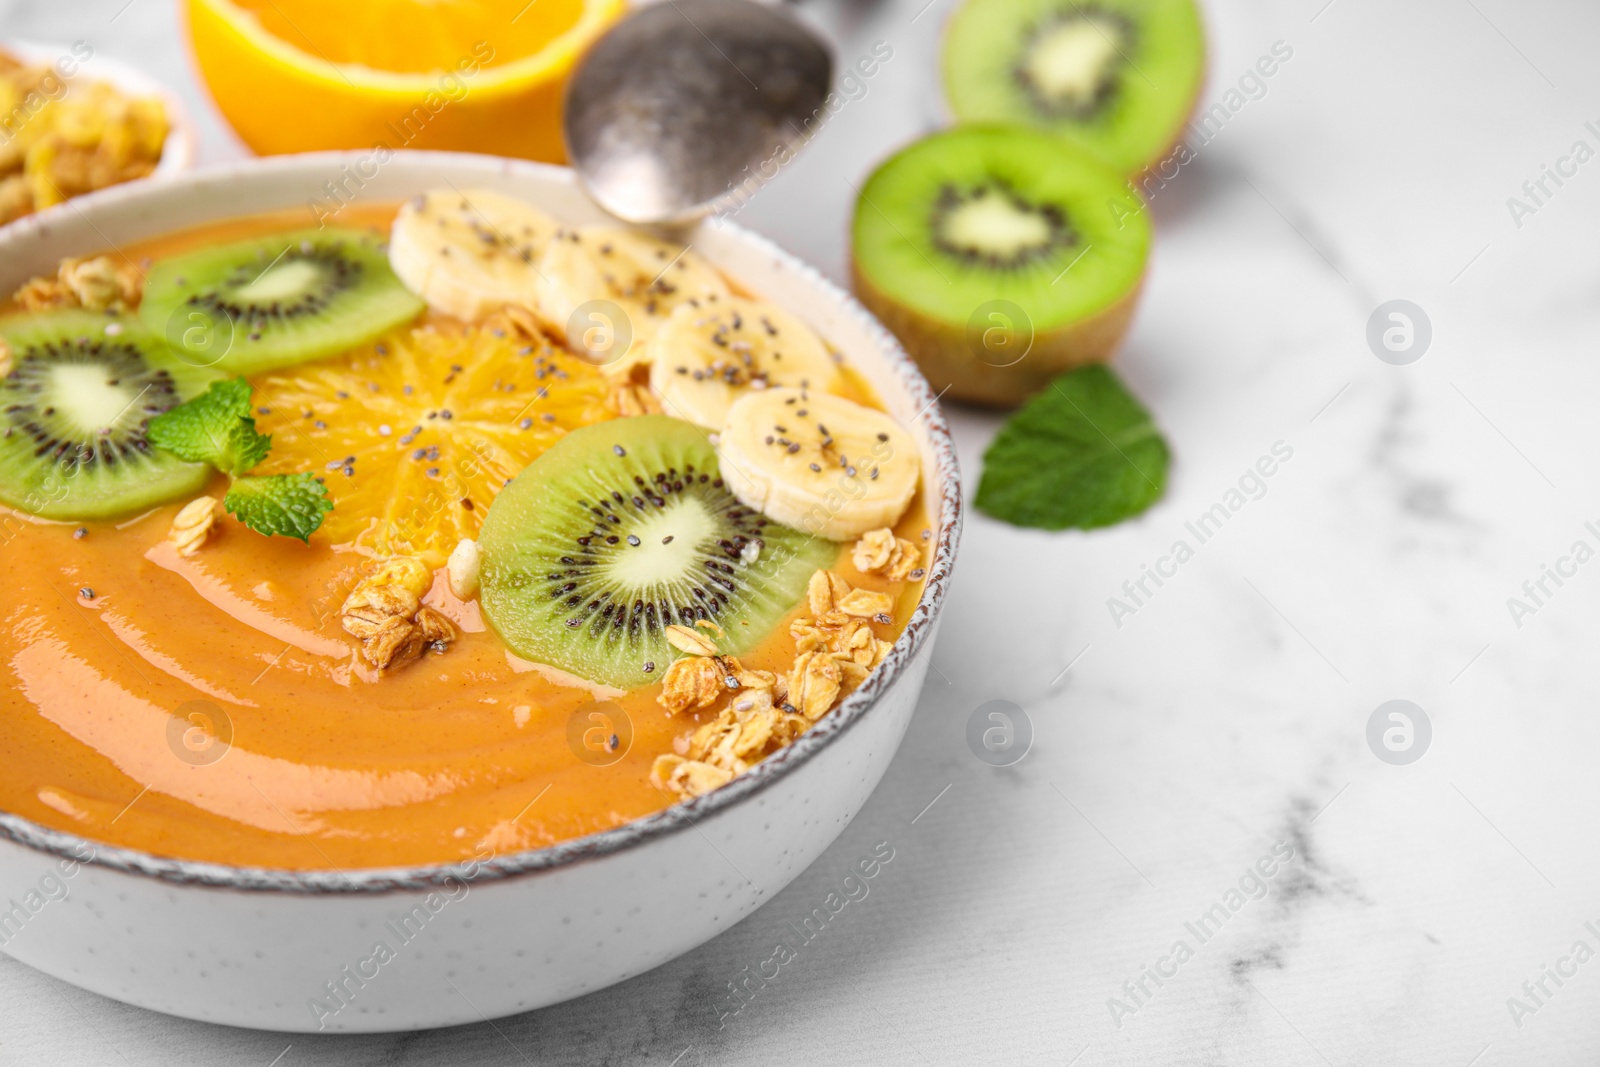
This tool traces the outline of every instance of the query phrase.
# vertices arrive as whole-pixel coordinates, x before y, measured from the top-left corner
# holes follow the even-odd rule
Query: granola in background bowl
[[[186,170],[193,158],[192,124],[176,95],[138,71],[97,55],[90,43],[79,41],[67,46],[12,42],[0,43],[0,226],[90,192],[137,179]]]

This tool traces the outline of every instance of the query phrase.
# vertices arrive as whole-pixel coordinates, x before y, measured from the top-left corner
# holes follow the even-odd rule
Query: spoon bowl
[[[830,90],[834,62],[829,47],[788,11],[747,0],[668,0],[640,9],[618,22],[587,52],[568,85],[563,122],[567,152],[584,188],[601,207],[622,220],[640,224],[684,223],[709,213],[750,179],[750,173],[804,140]]]

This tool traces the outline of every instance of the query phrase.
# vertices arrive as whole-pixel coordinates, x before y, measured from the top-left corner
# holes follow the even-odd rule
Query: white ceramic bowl
[[[447,1026],[549,1005],[637,975],[699,945],[748,915],[814,861],[858,812],[884,773],[906,729],[920,692],[959,537],[961,500],[956,460],[936,397],[897,342],[853,299],[775,245],[733,225],[708,223],[689,234],[693,247],[752,290],[798,314],[842,350],[919,442],[935,535],[927,583],[911,623],[868,682],[796,742],[722,789],[611,831],[478,864],[302,873],[181,861],[103,845],[0,812],[0,910],[0,950],[53,976],[126,1002],[197,1020],[286,1031],[380,1031]],[[329,180],[363,200],[394,201],[446,184],[487,187],[526,198],[567,222],[603,221],[564,168],[471,155],[399,152],[380,165],[370,152],[283,157],[111,189],[78,200],[79,212],[27,218],[0,233],[0,286],[8,291],[34,274],[53,270],[58,259],[221,219],[326,201]]]

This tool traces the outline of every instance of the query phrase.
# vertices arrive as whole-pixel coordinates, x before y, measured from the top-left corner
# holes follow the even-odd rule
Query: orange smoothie
[[[240,865],[336,869],[451,861],[548,845],[620,825],[666,807],[677,798],[651,782],[652,761],[676,750],[715,708],[668,715],[657,684],[618,694],[518,658],[483,621],[476,601],[457,598],[441,569],[423,601],[453,622],[460,635],[448,649],[391,672],[373,668],[340,624],[340,607],[375,558],[373,546],[319,531],[308,542],[260,535],[227,517],[203,551],[184,557],[166,536],[182,500],[115,522],[49,522],[0,507],[0,529],[11,587],[0,609],[0,808],[48,826],[160,855]],[[297,212],[238,220],[122,249],[140,264],[221,243],[305,225]],[[632,727],[624,752],[607,766],[581,757],[570,719],[596,700],[611,700]],[[890,642],[901,633],[921,591],[920,580],[897,584],[856,569],[843,542],[833,570],[856,588],[895,591],[893,619],[879,634]],[[585,422],[618,416],[609,395],[598,389],[586,403],[557,406],[539,429],[554,440]],[[797,656],[787,620],[741,662],[748,669],[785,673]],[[399,505],[451,506],[453,523],[469,533],[480,524],[497,487],[489,486],[470,508],[427,500],[428,484],[404,484]],[[336,507],[352,493],[382,494],[358,461],[349,476],[332,463],[318,463]],[[293,439],[296,413],[270,412],[258,418],[288,455],[314,454]],[[924,547],[927,513],[921,493],[895,527],[899,536]],[[386,231],[396,208],[348,210],[341,223]],[[851,376],[854,398],[877,407],[865,384]],[[415,437],[393,448],[427,448],[433,428]],[[424,322],[445,331],[462,326],[431,312]],[[226,479],[218,474],[209,493],[220,498]],[[348,418],[371,418],[357,403]]]

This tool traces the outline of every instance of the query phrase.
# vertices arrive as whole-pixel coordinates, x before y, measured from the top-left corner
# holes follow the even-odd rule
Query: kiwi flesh
[[[703,429],[669,416],[651,415],[608,421],[573,431],[531,464],[495,497],[481,531],[481,606],[485,619],[517,656],[559,668],[588,681],[627,689],[659,681],[678,653],[666,642],[664,626],[712,622],[720,629],[702,629],[724,654],[737,655],[750,650],[802,599],[812,573],[835,562],[839,547],[779,525],[741,504],[723,484],[716,452]]]
[[[0,336],[10,350],[10,368],[0,382],[0,502],[43,518],[63,520],[111,519],[197,493],[211,476],[206,464],[188,463],[153,448],[144,434],[150,419],[204,390],[212,376],[176,361],[159,338],[150,335],[137,320],[76,310],[14,316],[0,321]]]
[[[1135,175],[1159,161],[1176,141],[1195,104],[1204,75],[1204,36],[1200,16],[1192,0],[966,0],[946,29],[942,64],[946,95],[957,118],[969,122],[1015,122],[1037,126],[1069,138],[1099,154],[1124,175]]]
[[[379,237],[352,229],[330,228],[287,233],[206,249],[155,263],[147,278],[139,314],[149,329],[166,340],[181,360],[234,375],[251,375],[337,354],[364,343],[420,315],[425,305],[394,275]]]
[[[861,190],[852,227],[852,274],[856,295],[895,333],[934,386],[957,399],[997,406],[1017,405],[1066,369],[1109,359],[1129,325],[1144,273],[1151,237],[1148,212],[1123,177],[1093,154],[1051,134],[1022,126],[961,126],[917,142],[880,165]]]

